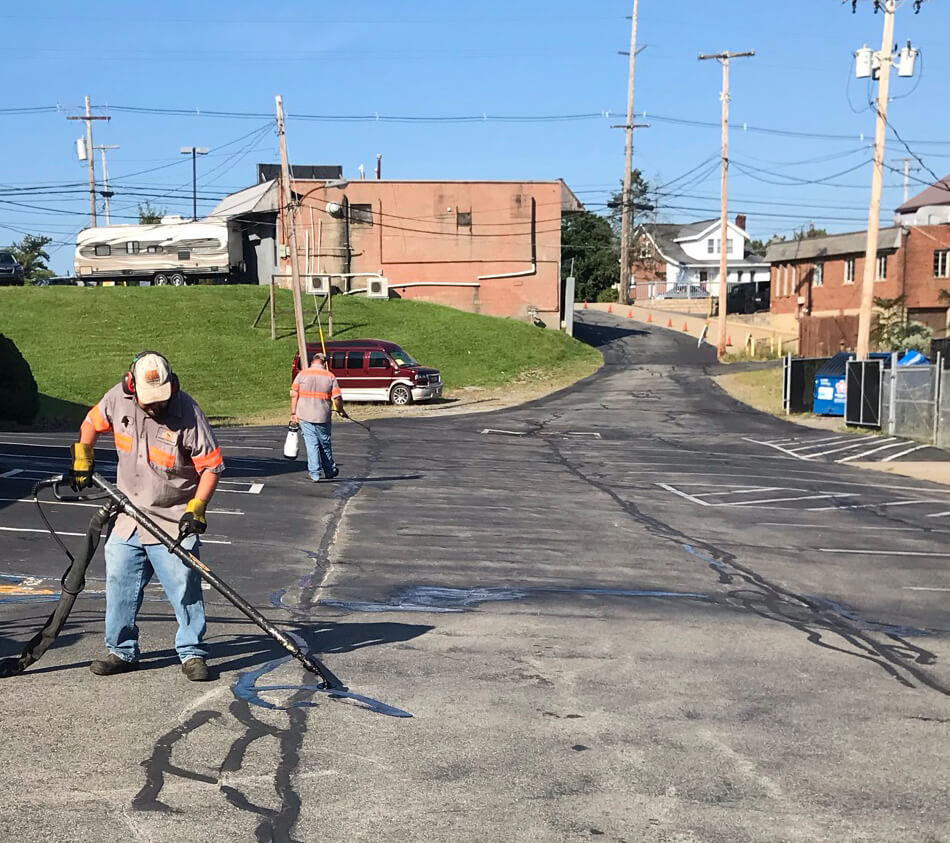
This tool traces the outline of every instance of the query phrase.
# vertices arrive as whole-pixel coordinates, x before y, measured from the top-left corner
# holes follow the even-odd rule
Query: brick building
[[[561,215],[583,207],[563,181],[436,181],[360,180],[348,182],[294,178],[292,188],[300,203],[295,219],[300,272],[331,275],[333,285],[344,292],[366,286],[365,275],[380,274],[386,279],[390,296],[427,300],[477,313],[543,321],[546,326],[559,329],[563,315],[563,290],[560,275]],[[279,243],[288,243],[286,215],[281,213],[278,225]],[[280,257],[280,273],[290,275],[289,251],[284,248]]]
[[[770,266],[771,310],[775,327],[788,328],[799,327],[799,353],[803,355],[822,354],[855,347],[863,275],[866,231],[774,243],[768,247],[766,258]],[[935,338],[947,336],[950,311],[939,292],[950,289],[950,225],[902,225],[880,229],[875,272],[875,297],[892,298],[904,294],[909,319],[925,324],[933,330]]]

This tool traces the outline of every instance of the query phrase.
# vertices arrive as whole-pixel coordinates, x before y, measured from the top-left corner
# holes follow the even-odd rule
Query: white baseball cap
[[[134,379],[136,396],[142,404],[153,404],[168,401],[172,394],[172,374],[167,360],[159,354],[150,352],[143,355],[136,360],[133,366],[132,373]]]

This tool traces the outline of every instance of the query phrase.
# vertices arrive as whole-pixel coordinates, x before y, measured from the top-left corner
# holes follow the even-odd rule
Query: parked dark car
[[[12,253],[8,251],[0,251],[0,285],[13,286],[22,286],[24,283],[24,275],[23,268]]]
[[[326,342],[327,365],[339,380],[343,401],[387,401],[398,406],[442,396],[442,383],[439,370],[421,365],[397,344],[379,339],[361,339]],[[307,343],[307,352],[310,356],[323,349],[319,343]],[[299,353],[293,358],[291,379],[300,371]]]
[[[726,303],[727,307],[727,314],[750,314],[756,312],[770,310],[770,290],[768,281],[762,282],[748,282],[737,284],[728,290]],[[718,315],[718,298],[714,298],[712,305],[712,315]]]

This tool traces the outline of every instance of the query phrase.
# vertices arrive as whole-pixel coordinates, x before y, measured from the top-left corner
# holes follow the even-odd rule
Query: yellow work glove
[[[77,492],[91,485],[91,480],[94,469],[94,445],[77,442],[70,446],[71,464],[67,479],[73,491]]]
[[[179,522],[179,539],[182,539],[192,534],[203,534],[207,528],[207,523],[205,517],[205,511],[207,502],[193,497],[187,504],[185,512]]]

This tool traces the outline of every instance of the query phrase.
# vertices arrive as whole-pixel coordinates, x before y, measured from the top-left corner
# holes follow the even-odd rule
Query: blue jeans
[[[139,659],[139,631],[135,620],[142,603],[145,587],[156,573],[174,610],[178,624],[175,646],[181,661],[196,657],[207,658],[208,651],[201,643],[206,630],[205,616],[200,577],[160,544],[141,545],[137,531],[126,541],[113,533],[105,544],[106,590],[105,641],[108,650],[126,661],[133,662]],[[182,547],[198,555],[197,536],[191,536],[182,543]]]
[[[311,479],[317,481],[321,479],[321,474],[328,478],[336,474],[336,465],[333,458],[331,442],[331,422],[316,423],[300,420],[299,425],[304,438],[307,454],[308,471]]]

